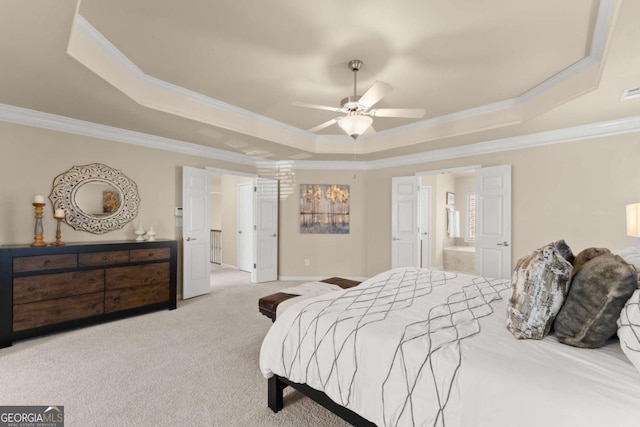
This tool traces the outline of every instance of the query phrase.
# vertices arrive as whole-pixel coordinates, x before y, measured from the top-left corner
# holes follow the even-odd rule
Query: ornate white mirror
[[[52,191],[49,197],[54,209],[65,209],[65,222],[76,230],[87,231],[94,234],[101,234],[121,228],[137,216],[139,198],[136,184],[120,171],[99,163],[94,163],[89,165],[75,166],[55,178]]]

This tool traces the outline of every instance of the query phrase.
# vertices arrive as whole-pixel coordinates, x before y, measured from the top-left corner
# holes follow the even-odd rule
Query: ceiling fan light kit
[[[348,62],[348,67],[354,74],[354,88],[353,95],[342,99],[340,108],[326,106],[299,102],[294,102],[293,104],[301,107],[319,109],[343,113],[345,116],[332,119],[315,127],[308,130],[310,132],[316,132],[337,123],[342,130],[354,139],[356,139],[368,130],[368,133],[375,133],[371,126],[373,122],[372,116],[385,117],[398,117],[419,118],[423,117],[425,113],[425,109],[370,109],[388,93],[393,89],[389,84],[377,80],[362,96],[357,96],[357,73],[364,63],[360,60],[355,59]]]
[[[338,120],[338,124],[341,129],[350,136],[354,139],[356,139],[366,131],[371,125],[373,121],[372,117],[367,116],[354,114],[351,114]]]

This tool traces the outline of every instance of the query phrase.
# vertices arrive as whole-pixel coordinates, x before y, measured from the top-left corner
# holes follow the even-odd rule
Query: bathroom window
[[[476,235],[476,193],[470,191],[466,193],[465,202],[466,216],[465,239],[466,242],[474,242]]]

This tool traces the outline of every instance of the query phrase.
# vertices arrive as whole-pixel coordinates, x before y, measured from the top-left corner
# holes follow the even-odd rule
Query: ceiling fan
[[[357,96],[357,73],[364,63],[360,60],[355,59],[348,62],[348,67],[354,74],[354,91],[353,96],[348,96],[342,100],[339,108],[335,107],[299,102],[293,102],[294,105],[301,107],[319,109],[337,112],[346,114],[330,120],[308,130],[310,132],[317,132],[336,123],[349,135],[355,139],[364,133],[370,134],[376,132],[371,126],[373,121],[372,117],[421,118],[425,115],[425,109],[402,109],[394,108],[372,109],[372,107],[394,88],[385,82],[377,81],[361,96]]]

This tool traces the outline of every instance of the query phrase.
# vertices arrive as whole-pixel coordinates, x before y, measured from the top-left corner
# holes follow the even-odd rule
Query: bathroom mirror
[[[75,166],[55,178],[52,191],[49,197],[53,205],[53,209],[64,209],[66,223],[76,230],[87,231],[94,234],[101,234],[121,228],[137,216],[139,198],[136,184],[120,171],[99,163],[94,163],[89,165]]]

